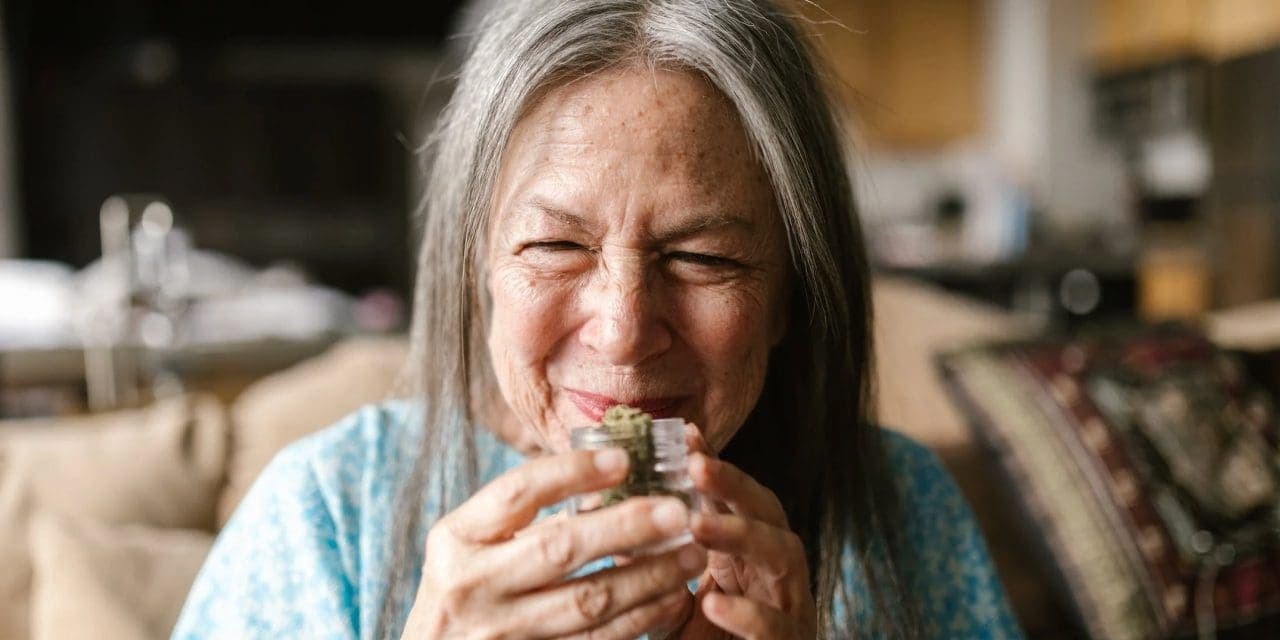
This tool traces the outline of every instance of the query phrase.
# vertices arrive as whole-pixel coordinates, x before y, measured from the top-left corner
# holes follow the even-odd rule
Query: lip
[[[608,396],[570,388],[565,388],[568,397],[580,411],[592,421],[599,422],[610,407],[620,404],[624,404],[641,410],[649,414],[655,419],[674,417],[676,408],[686,396],[635,398],[621,400]]]

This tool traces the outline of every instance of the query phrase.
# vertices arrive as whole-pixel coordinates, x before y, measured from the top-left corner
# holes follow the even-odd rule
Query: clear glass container
[[[570,511],[575,515],[610,506],[630,497],[641,496],[670,496],[678,498],[692,511],[699,507],[699,499],[688,473],[688,451],[685,436],[685,421],[681,418],[653,419],[648,438],[637,434],[620,435],[617,431],[598,425],[578,428],[571,431],[571,445],[574,450],[591,450],[613,447],[621,448],[628,453],[630,464],[627,478],[618,486],[597,492],[576,496],[570,500]],[[654,548],[639,550],[643,553],[654,553],[678,547],[691,541],[692,535],[688,531]]]

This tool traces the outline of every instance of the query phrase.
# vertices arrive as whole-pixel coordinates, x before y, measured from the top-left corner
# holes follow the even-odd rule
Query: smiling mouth
[[[674,416],[676,408],[685,397],[659,397],[618,399],[605,395],[597,394],[579,390],[566,388],[567,395],[576,407],[592,421],[599,422],[610,407],[620,404],[624,404],[642,410],[656,420]]]

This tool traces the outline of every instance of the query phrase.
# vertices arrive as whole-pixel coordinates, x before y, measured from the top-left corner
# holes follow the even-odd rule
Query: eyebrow
[[[687,221],[670,229],[666,229],[656,238],[660,241],[668,242],[686,238],[707,232],[728,228],[735,228],[748,233],[755,231],[755,223],[742,217],[718,212],[711,212],[703,215],[698,215]],[[526,203],[529,208],[556,219],[559,223],[584,231],[590,231],[597,225],[583,216],[551,204],[540,198],[532,198]]]
[[[590,231],[596,226],[582,216],[552,204],[540,198],[533,197],[526,203],[526,207],[532,210],[554,218],[561,224],[585,231]]]

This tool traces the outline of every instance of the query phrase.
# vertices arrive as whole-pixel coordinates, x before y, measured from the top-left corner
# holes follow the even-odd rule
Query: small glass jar
[[[699,500],[688,472],[688,452],[685,434],[685,421],[681,418],[654,419],[647,439],[637,435],[621,435],[600,425],[577,428],[571,431],[571,445],[574,450],[592,450],[614,447],[627,451],[630,461],[627,478],[618,486],[589,494],[578,495],[570,500],[570,511],[575,515],[606,507],[630,497],[641,496],[670,496],[678,498],[692,511],[698,508]],[[641,553],[655,553],[675,548],[693,540],[688,531],[654,548],[640,550]]]

